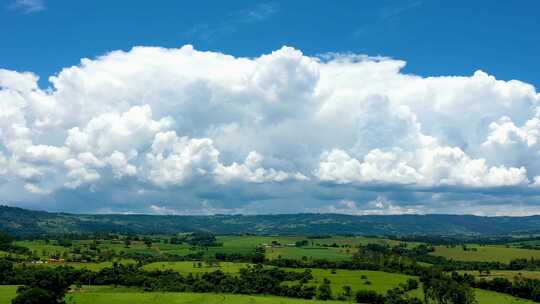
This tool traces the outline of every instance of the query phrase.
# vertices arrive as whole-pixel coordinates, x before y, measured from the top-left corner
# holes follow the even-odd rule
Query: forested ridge
[[[326,234],[377,235],[495,235],[532,234],[540,231],[540,216],[516,217],[484,217],[469,215],[381,215],[359,216],[339,214],[292,214],[270,215],[220,215],[198,216],[158,215],[85,214],[52,213],[5,206],[0,206],[0,229],[16,237],[22,237],[47,234],[86,233],[108,232],[146,234],[187,232],[203,230],[221,234],[288,234],[303,235]]]

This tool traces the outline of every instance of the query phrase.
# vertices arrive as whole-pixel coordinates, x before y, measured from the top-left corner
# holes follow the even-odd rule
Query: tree
[[[360,290],[356,292],[355,299],[357,303],[381,304],[384,304],[385,299],[383,298],[385,297],[372,290]]]
[[[69,288],[69,286],[73,284],[75,279],[70,273],[68,268],[58,267],[60,268],[52,269],[46,268],[38,270],[32,273],[29,284],[21,287],[17,290],[17,297],[11,302],[14,304],[47,304],[52,303],[59,304],[64,303],[63,299]]]
[[[31,288],[21,287],[17,292],[17,296],[10,302],[13,304],[56,304],[60,303],[52,294],[45,290],[40,288]]]
[[[345,298],[348,299],[351,297],[352,293],[352,288],[350,286],[346,285],[342,287],[342,293]]]
[[[473,304],[477,303],[475,296],[474,291],[470,286],[466,284],[468,277],[462,277],[455,273],[450,276],[446,275],[439,271],[431,270],[423,274],[421,278],[424,294],[424,302],[428,304],[431,299],[434,303],[445,304]]]
[[[323,282],[318,286],[317,293],[317,299],[322,300],[331,300],[332,298],[332,293],[330,285],[330,280],[329,280],[326,278],[324,278]]]

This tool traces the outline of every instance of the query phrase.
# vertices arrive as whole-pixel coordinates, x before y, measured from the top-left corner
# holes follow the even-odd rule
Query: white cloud
[[[385,215],[422,213],[422,210],[409,207],[402,207],[382,196],[377,196],[374,200],[361,204],[351,200],[342,200],[334,204],[324,206],[320,208],[308,209],[309,212],[322,213],[331,213],[357,215]]]
[[[158,121],[152,120],[152,111],[149,105],[135,106],[123,113],[110,113],[102,114],[90,120],[82,131],[77,127],[68,130],[68,136],[66,140],[66,145],[75,151],[92,151],[98,155],[105,155],[117,150],[124,151],[136,150],[142,146],[147,146],[157,132],[168,129],[173,123],[172,119],[168,117],[163,118]]]
[[[513,186],[528,183],[525,167],[517,168],[501,166],[487,167],[485,159],[470,159],[460,148],[440,147],[418,149],[409,153],[398,150],[387,152],[376,149],[369,152],[364,158],[363,162],[351,157],[344,151],[335,149],[324,153],[315,174],[323,181],[333,181],[339,183],[350,183],[357,182],[380,183],[413,184],[421,186],[437,186],[444,185],[474,187],[486,187]]]
[[[273,169],[266,169],[261,166],[262,156],[252,150],[243,164],[232,163],[229,167],[219,161],[219,152],[214,146],[212,140],[208,138],[192,139],[185,137],[178,137],[174,131],[169,132],[156,134],[152,147],[152,152],[147,154],[146,158],[150,168],[149,179],[154,183],[161,186],[172,185],[180,185],[196,177],[208,177],[215,180],[219,183],[226,183],[235,180],[239,181],[260,183],[273,181],[280,182],[289,179],[305,180],[307,178],[299,173],[293,174]]]
[[[48,191],[42,188],[31,183],[26,183],[24,186],[24,187],[28,192],[36,194],[50,194],[50,191]]]
[[[68,169],[67,177],[70,179],[64,185],[69,188],[76,188],[84,184],[89,184],[94,182],[100,179],[100,174],[96,170],[92,168],[88,168],[84,163],[76,159],[69,159],[65,161],[65,165]]]
[[[41,11],[46,9],[46,7],[43,1],[41,0],[15,0],[11,6],[14,9],[20,10],[26,13],[33,13]]]
[[[120,178],[124,176],[135,176],[137,173],[137,168],[133,165],[128,163],[126,156],[122,152],[114,151],[108,159],[108,162],[112,168],[114,173],[115,177]]]
[[[313,192],[336,197],[347,185],[370,184],[384,185],[406,191],[410,185],[435,190],[441,186],[451,186],[473,192],[500,187],[515,187],[514,191],[524,188],[534,191],[540,172],[538,137],[540,133],[538,108],[540,97],[533,86],[516,80],[502,81],[480,70],[468,76],[421,77],[400,72],[406,62],[383,57],[375,58],[357,55],[328,54],[319,58],[306,56],[299,50],[288,47],[254,58],[241,58],[215,52],[201,52],[188,45],[181,48],[136,47],[129,51],[115,51],[93,59],[82,59],[80,65],[66,68],[50,78],[51,89],[39,89],[35,74],[0,70],[0,159],[6,184],[44,195],[66,188],[87,193],[90,189],[106,198],[116,197],[110,187],[114,184],[140,188],[145,195],[155,194],[154,187],[177,198],[184,194],[177,187],[189,185],[195,195],[214,195],[214,188],[219,188],[225,204],[235,201],[234,195],[243,195],[245,204],[279,195],[308,203],[319,199],[299,189],[311,188]],[[340,185],[333,188],[323,188],[329,183]]]
[[[299,172],[293,173],[288,173],[280,170],[276,170],[272,168],[266,169],[261,166],[262,164],[263,156],[254,151],[250,151],[243,164],[234,163],[228,166],[220,164],[216,167],[216,178],[219,183],[225,183],[236,180],[259,183],[268,182],[281,182],[289,180],[307,181],[309,178]]]

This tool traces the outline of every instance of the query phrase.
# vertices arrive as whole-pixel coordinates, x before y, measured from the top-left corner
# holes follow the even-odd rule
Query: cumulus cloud
[[[10,7],[13,9],[20,10],[24,12],[25,13],[33,13],[41,11],[46,9],[46,7],[43,1],[41,0],[14,0]]]
[[[341,214],[364,215],[384,215],[407,214],[422,214],[422,210],[417,209],[410,207],[402,207],[392,202],[383,196],[378,196],[373,200],[359,205],[356,201],[350,200],[342,200],[334,204],[324,206],[319,208],[309,209],[309,211],[319,213],[332,213]]]
[[[214,146],[212,140],[208,138],[194,139],[183,137],[178,137],[174,131],[157,134],[152,145],[152,152],[147,154],[147,161],[150,168],[149,179],[158,186],[180,185],[191,179],[198,177],[209,177],[219,183],[226,183],[234,180],[259,183],[272,181],[281,182],[291,178],[303,180],[308,178],[299,173],[292,174],[271,168],[267,169],[261,167],[262,156],[256,152],[250,152],[243,163],[239,164],[235,162],[228,166],[219,161],[219,152]]]
[[[35,200],[36,195],[45,203],[59,202],[64,195],[98,197],[101,204],[93,209],[144,212],[162,212],[150,207],[155,199],[165,201],[160,208],[196,212],[202,201],[214,203],[214,210],[241,210],[248,205],[275,212],[321,210],[362,214],[347,202],[355,202],[357,209],[378,210],[368,203],[391,196],[383,206],[386,213],[449,211],[452,194],[468,193],[471,205],[486,206],[476,196],[489,202],[492,209],[508,210],[507,204],[520,200],[526,206],[533,203],[539,183],[540,96],[532,85],[516,80],[502,81],[482,71],[466,76],[423,77],[401,73],[406,62],[389,58],[346,54],[328,54],[318,57],[305,56],[300,50],[288,47],[254,58],[236,57],[216,52],[199,51],[188,45],[177,49],[136,47],[129,51],[115,51],[93,59],[82,59],[79,65],[66,68],[49,78],[51,87],[44,90],[38,86],[38,77],[32,73],[0,70],[0,188],[9,190],[0,199]],[[138,189],[131,194],[132,206],[118,203],[119,192]],[[416,200],[415,208],[407,207]]]

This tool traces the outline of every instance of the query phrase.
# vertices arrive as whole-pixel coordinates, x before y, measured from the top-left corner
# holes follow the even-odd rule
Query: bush
[[[384,304],[385,300],[383,295],[381,295],[374,291],[370,290],[360,290],[356,292],[355,299],[357,303],[379,304]]]
[[[12,300],[11,304],[58,304],[57,300],[52,294],[45,290],[40,288],[23,288],[19,290],[17,296]]]

